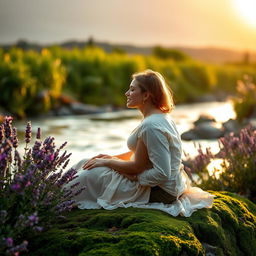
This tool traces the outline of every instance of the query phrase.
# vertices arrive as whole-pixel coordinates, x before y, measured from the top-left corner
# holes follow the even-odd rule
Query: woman
[[[199,188],[191,187],[189,180],[182,167],[181,160],[182,150],[180,137],[178,132],[174,123],[168,114],[173,109],[173,102],[172,97],[163,77],[157,72],[150,70],[146,70],[145,72],[134,74],[129,90],[125,94],[127,98],[127,108],[138,108],[143,116],[143,120],[133,131],[128,139],[127,144],[131,151],[117,156],[112,156],[101,154],[96,156],[89,160],[83,160],[73,167],[79,171],[78,176],[69,186],[79,181],[80,183],[79,188],[86,185],[86,189],[80,194],[74,198],[81,209],[101,208],[110,209],[114,209],[118,207],[135,207],[160,209],[174,216],[181,214],[185,216],[189,216],[197,209],[205,207],[211,207],[213,202],[213,196]]]

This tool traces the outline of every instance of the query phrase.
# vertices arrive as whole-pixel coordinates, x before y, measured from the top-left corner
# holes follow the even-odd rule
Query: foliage
[[[1,104],[9,112],[19,117],[23,117],[28,114],[32,115],[49,111],[53,107],[55,99],[60,95],[65,79],[65,70],[59,58],[52,58],[51,53],[45,49],[39,54],[33,51],[24,52],[23,50],[13,48],[7,53],[0,56],[0,83],[1,97],[0,95]]]
[[[224,190],[234,192],[247,197],[254,202],[256,202],[256,189],[255,185],[256,175],[256,129],[251,126],[249,126],[241,130],[240,134],[236,136],[232,133],[224,137],[219,140],[220,152],[215,156],[208,147],[204,153],[200,147],[198,151],[199,153],[194,159],[190,159],[190,168],[187,167],[187,171],[197,174],[200,178],[196,183],[205,189]],[[210,162],[217,159],[221,159],[221,168],[215,168],[213,175],[210,173],[207,167]]]
[[[180,216],[174,217],[158,210],[130,208],[121,208],[109,211],[103,209],[93,210],[82,210],[76,209],[66,214],[64,219],[55,223],[53,227],[45,232],[36,235],[28,248],[32,256],[46,255],[60,255],[64,256],[73,255],[108,255],[115,256],[124,255],[131,256],[136,255],[155,256],[194,255],[215,255],[219,256],[224,255],[231,256],[246,255],[253,256],[256,252],[256,240],[255,236],[256,228],[256,206],[248,200],[239,197],[227,192],[210,192],[215,195],[213,207],[210,209],[201,209],[195,212],[188,218]],[[208,246],[211,250],[210,251],[203,248]]]
[[[181,61],[188,60],[189,58],[186,54],[181,51],[178,50],[165,48],[160,46],[157,46],[153,48],[153,56],[154,54],[157,58],[164,59],[171,59],[177,61]]]
[[[70,210],[74,207],[74,201],[72,200],[73,192],[69,189],[61,189],[63,185],[74,179],[76,172],[73,168],[62,174],[69,161],[70,154],[64,153],[60,154],[66,143],[56,149],[53,136],[41,141],[41,132],[39,127],[33,147],[28,147],[31,140],[31,126],[30,121],[27,125],[25,135],[25,141],[26,143],[25,152],[22,159],[18,150],[18,141],[16,128],[12,126],[12,117],[6,117],[4,122],[0,127],[0,254],[13,255],[18,255],[20,251],[25,251],[28,243],[27,238],[29,233],[41,232],[45,228],[63,212]]]
[[[256,114],[256,84],[253,83],[252,79],[253,78],[249,76],[245,76],[243,81],[239,80],[237,84],[237,96],[233,98],[233,102],[234,110],[235,110],[238,121],[242,122],[245,119],[250,117],[255,110],[255,116]]]
[[[174,94],[176,103],[193,102],[197,100],[203,95],[207,93],[220,93],[218,92],[234,93],[236,81],[242,78],[243,74],[247,74],[255,77],[255,67],[252,65],[216,65],[199,62],[185,56],[180,52],[173,50],[161,48],[168,57],[164,58],[154,53],[148,56],[125,54],[118,50],[108,53],[96,46],[88,46],[82,49],[75,48],[71,49],[65,49],[57,46],[53,46],[38,52],[31,50],[24,51],[18,48],[12,48],[8,50],[0,49],[0,87],[1,93],[0,98],[1,106],[11,113],[19,117],[23,117],[27,115],[35,115],[39,113],[43,113],[58,106],[59,96],[63,93],[72,95],[75,99],[88,104],[104,105],[108,104],[119,107],[125,107],[125,98],[124,94],[130,83],[132,74],[149,68],[157,71],[164,75]]]

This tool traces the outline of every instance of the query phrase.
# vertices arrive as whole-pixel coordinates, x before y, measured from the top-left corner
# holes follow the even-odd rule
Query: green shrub
[[[233,104],[237,119],[241,122],[245,119],[251,116],[254,111],[256,111],[256,86],[253,82],[251,77],[245,75],[244,80],[244,81],[240,80],[238,81],[237,86],[237,96],[233,98]]]
[[[190,168],[186,167],[188,172],[197,174],[200,178],[195,183],[204,189],[223,190],[234,192],[247,197],[254,202],[256,202],[256,188],[255,184],[256,176],[256,129],[251,126],[249,126],[241,130],[240,134],[236,136],[232,133],[224,137],[219,140],[220,152],[215,156],[208,147],[204,153],[200,147],[198,151],[199,154],[193,159],[189,159],[190,164]],[[221,160],[221,166],[214,168],[213,173],[209,173],[208,164],[215,159]]]

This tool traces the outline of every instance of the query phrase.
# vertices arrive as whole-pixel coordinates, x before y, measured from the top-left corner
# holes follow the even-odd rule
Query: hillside
[[[236,62],[241,62],[247,59],[247,62],[256,62],[256,51],[252,52],[240,51],[215,47],[190,47],[172,46],[171,49],[176,49],[181,51],[185,53],[191,57],[205,62],[219,63]],[[150,47],[145,47],[128,44],[115,44],[107,42],[98,42],[91,38],[87,41],[80,41],[72,40],[68,41],[58,44],[60,46],[66,48],[71,48],[75,47],[82,48],[90,44],[98,46],[102,48],[107,52],[111,52],[116,49],[120,50],[120,49],[129,54],[135,54],[150,55],[154,46]],[[37,43],[32,43],[25,40],[21,40],[16,43],[7,45],[1,44],[0,43],[0,47],[7,49],[13,46],[17,46],[24,49],[24,50],[33,49],[40,51],[44,47],[49,47],[57,44],[51,44],[45,45]]]

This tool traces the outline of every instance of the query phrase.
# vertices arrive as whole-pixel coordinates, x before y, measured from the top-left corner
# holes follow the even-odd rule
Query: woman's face
[[[125,95],[127,98],[127,107],[130,108],[137,108],[143,105],[143,94],[141,90],[136,81],[137,80],[132,80],[132,81],[130,85],[129,89],[125,94]]]

